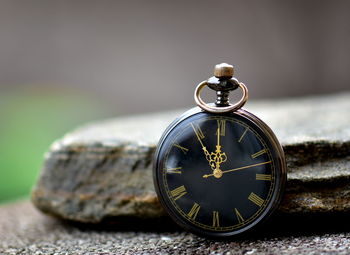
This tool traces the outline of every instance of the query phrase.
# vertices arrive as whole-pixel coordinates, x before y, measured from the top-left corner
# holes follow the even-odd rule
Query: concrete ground
[[[100,254],[345,254],[350,254],[350,234],[347,222],[341,222],[331,217],[327,217],[320,221],[316,220],[310,226],[306,223],[299,224],[278,224],[266,231],[261,231],[255,235],[244,239],[227,241],[218,241],[208,240],[180,230],[171,223],[167,226],[157,227],[153,224],[142,226],[138,223],[131,225],[126,224],[103,227],[79,226],[58,220],[42,214],[33,207],[29,201],[22,201],[0,206],[0,254]],[[331,224],[323,224],[326,218]]]

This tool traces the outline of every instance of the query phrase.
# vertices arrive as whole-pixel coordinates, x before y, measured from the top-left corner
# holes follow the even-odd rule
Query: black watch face
[[[282,183],[280,155],[264,131],[250,120],[237,114],[217,115],[206,113],[197,113],[176,124],[162,140],[158,149],[155,168],[155,178],[156,188],[161,201],[172,218],[181,225],[199,234],[228,236],[237,234],[249,229],[258,223],[273,210],[281,188]]]

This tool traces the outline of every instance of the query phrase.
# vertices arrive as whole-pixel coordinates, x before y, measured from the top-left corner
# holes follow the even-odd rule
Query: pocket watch
[[[195,101],[198,106],[186,112],[174,121],[165,131],[160,140],[155,153],[153,172],[153,177],[156,191],[159,199],[164,208],[174,221],[187,230],[206,237],[229,237],[238,235],[254,229],[267,219],[279,205],[286,181],[286,164],[283,150],[272,130],[259,118],[242,108],[248,98],[248,90],[246,86],[233,77],[233,66],[223,63],[215,66],[214,76],[202,82],[196,87],[194,95]],[[201,98],[200,93],[204,87],[208,87],[216,92],[216,103],[207,104]],[[236,104],[229,103],[229,93],[239,88],[242,90],[242,97]]]

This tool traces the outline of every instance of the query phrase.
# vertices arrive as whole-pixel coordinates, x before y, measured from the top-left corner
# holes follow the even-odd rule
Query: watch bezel
[[[160,171],[158,170],[159,160],[159,154],[166,139],[171,131],[184,120],[204,111],[198,107],[194,107],[183,114],[172,122],[164,132],[160,139],[155,152],[153,160],[153,179],[156,192],[160,202],[165,210],[176,223],[187,230],[198,235],[213,238],[224,238],[231,237],[247,233],[259,226],[268,219],[277,208],[281,201],[283,194],[286,181],[286,164],[283,149],[274,133],[269,126],[256,116],[248,111],[242,109],[229,113],[238,115],[256,125],[267,138],[276,155],[277,161],[280,168],[275,170],[279,172],[279,180],[275,183],[276,187],[272,195],[271,201],[261,214],[255,221],[240,229],[227,232],[216,232],[198,228],[199,227],[194,227],[186,222],[168,203],[167,199],[164,198],[165,195],[159,185]],[[212,115],[226,115],[224,114],[218,114],[208,113]]]

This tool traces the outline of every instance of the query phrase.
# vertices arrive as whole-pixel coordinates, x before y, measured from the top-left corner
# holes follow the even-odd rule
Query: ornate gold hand
[[[220,169],[220,165],[224,162],[226,162],[227,158],[226,153],[224,153],[221,151],[220,138],[220,129],[218,126],[217,133],[217,143],[215,152],[211,152],[210,155],[209,159],[209,163],[213,171],[212,175],[217,178],[220,178],[222,175],[222,170]]]
[[[204,145],[202,139],[205,137],[199,127],[195,127],[191,122],[191,125],[196,135],[196,136],[202,147],[202,149],[209,164],[213,171],[214,176],[218,178],[221,177],[222,173],[221,175],[220,165],[227,160],[227,158],[226,153],[222,153],[221,149],[220,140],[220,129],[218,126],[217,133],[217,143],[215,152],[211,152],[210,154]]]
[[[220,129],[218,126],[217,133],[217,143],[215,153],[212,152],[211,155],[211,157],[215,163],[215,169],[212,170],[219,169],[220,169],[220,165],[225,162],[226,162],[227,158],[226,153],[222,153],[221,149],[220,140]]]
[[[262,165],[271,163],[273,161],[266,161],[268,162],[264,162],[250,165],[236,168],[228,170],[223,171],[219,169],[217,169],[221,171],[220,172],[221,176],[220,177],[216,177],[215,174],[215,169],[213,173],[214,174],[211,174],[203,175],[203,178],[207,178],[211,176],[213,176],[217,178],[219,178],[225,173],[231,172],[244,169],[253,167]]]
[[[220,165],[224,162],[226,162],[227,158],[226,153],[223,153],[221,150],[220,139],[220,129],[218,126],[217,133],[217,143],[215,152],[211,152],[209,156],[206,153],[207,157],[206,157],[213,171],[212,175],[217,178],[220,178],[222,175],[222,170],[220,170]]]
[[[203,137],[204,139],[204,134],[202,132],[199,127],[196,126],[196,128],[191,122],[191,125],[193,129],[194,133],[195,133],[198,140],[202,147],[202,149],[206,158],[206,159],[209,163],[211,167],[211,161],[210,163],[211,158],[210,154],[204,145],[202,141]]]

